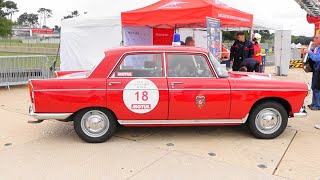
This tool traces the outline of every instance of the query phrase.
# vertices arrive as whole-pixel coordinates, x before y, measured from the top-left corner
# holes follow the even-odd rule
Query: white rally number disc
[[[143,114],[147,113],[153,110],[157,105],[159,101],[159,91],[156,85],[151,81],[147,79],[134,79],[127,84],[123,92],[123,100],[127,108],[134,113]]]

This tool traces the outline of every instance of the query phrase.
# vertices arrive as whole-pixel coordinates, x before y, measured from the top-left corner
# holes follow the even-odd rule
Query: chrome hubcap
[[[102,112],[97,110],[93,110],[88,112],[82,117],[81,122],[81,127],[85,134],[91,137],[100,137],[102,136],[108,131],[109,127],[109,120],[107,116]]]
[[[282,122],[282,118],[280,113],[276,109],[270,108],[266,108],[268,109],[262,109],[264,110],[260,111],[256,118],[255,122],[258,130],[263,133],[266,134],[271,134],[277,131],[280,127]]]

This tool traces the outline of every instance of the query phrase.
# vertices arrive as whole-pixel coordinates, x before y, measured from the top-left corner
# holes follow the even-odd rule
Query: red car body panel
[[[48,113],[52,112],[59,113],[73,113],[81,109],[88,107],[106,107],[107,102],[106,97],[106,79],[52,79],[44,81],[40,80],[32,80],[32,85],[34,89],[34,99],[36,111],[40,113]]]
[[[88,70],[80,70],[78,71],[56,71],[54,72],[54,76],[55,78],[70,74],[82,72],[88,72]]]
[[[209,78],[169,78],[165,77],[155,78],[144,78],[152,81],[157,87],[159,91],[159,99],[158,103],[154,109],[147,113],[141,114],[130,111],[125,105],[123,97],[124,89],[130,81],[138,78],[121,78],[112,76],[115,70],[124,57],[128,54],[147,53],[185,53],[190,54],[199,53],[207,57],[208,51],[204,49],[188,47],[153,46],[147,47],[122,47],[106,51],[106,56],[92,71],[71,71],[57,72],[58,78],[43,80],[29,80],[32,101],[35,113],[75,113],[81,109],[93,107],[100,107],[107,108],[115,114],[118,120],[150,120],[149,124],[127,124],[127,126],[165,126],[169,125],[174,126],[188,126],[188,124],[179,123],[171,124],[163,124],[151,123],[155,120],[219,120],[242,119],[247,117],[254,104],[260,100],[266,98],[279,98],[286,102],[290,105],[290,116],[299,111],[308,92],[308,87],[306,83],[274,80],[269,79],[268,74],[240,73],[230,73],[230,77],[226,78],[213,77]],[[194,99],[205,97],[206,104],[203,106],[199,106]],[[217,125],[235,125],[241,123],[225,123],[222,121]],[[209,123],[201,123],[200,126],[213,125]],[[162,56],[162,62],[166,65],[165,56]],[[212,73],[216,76],[215,69],[211,67]],[[171,85],[177,82],[179,84]]]
[[[107,98],[108,100],[107,107],[111,110],[116,114],[118,119],[123,120],[158,120],[167,119],[168,117],[168,105],[169,99],[168,101],[169,94],[168,96],[167,82],[165,78],[149,78],[158,86],[159,92],[159,101],[155,109],[154,109],[150,112],[145,114],[141,114],[135,113],[129,110],[125,105],[123,99],[123,91],[124,87],[128,84],[131,79],[124,78],[118,79],[120,78],[110,78],[108,79]],[[111,82],[121,82],[121,84],[118,84],[110,86],[109,83]]]

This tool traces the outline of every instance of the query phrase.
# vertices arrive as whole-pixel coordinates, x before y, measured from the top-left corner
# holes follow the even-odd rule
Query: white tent
[[[61,61],[60,70],[89,70],[98,62],[104,57],[104,52],[106,49],[120,46],[122,38],[121,29],[121,21],[120,17],[90,17],[85,15],[76,18],[68,19],[62,21],[61,36],[61,52],[60,50]]]

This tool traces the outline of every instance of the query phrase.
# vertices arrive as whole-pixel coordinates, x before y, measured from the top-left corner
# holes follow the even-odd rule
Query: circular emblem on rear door
[[[147,113],[153,110],[157,105],[159,101],[159,91],[156,85],[151,81],[147,79],[134,79],[127,84],[123,92],[123,100],[127,108],[134,113],[143,114]]]

